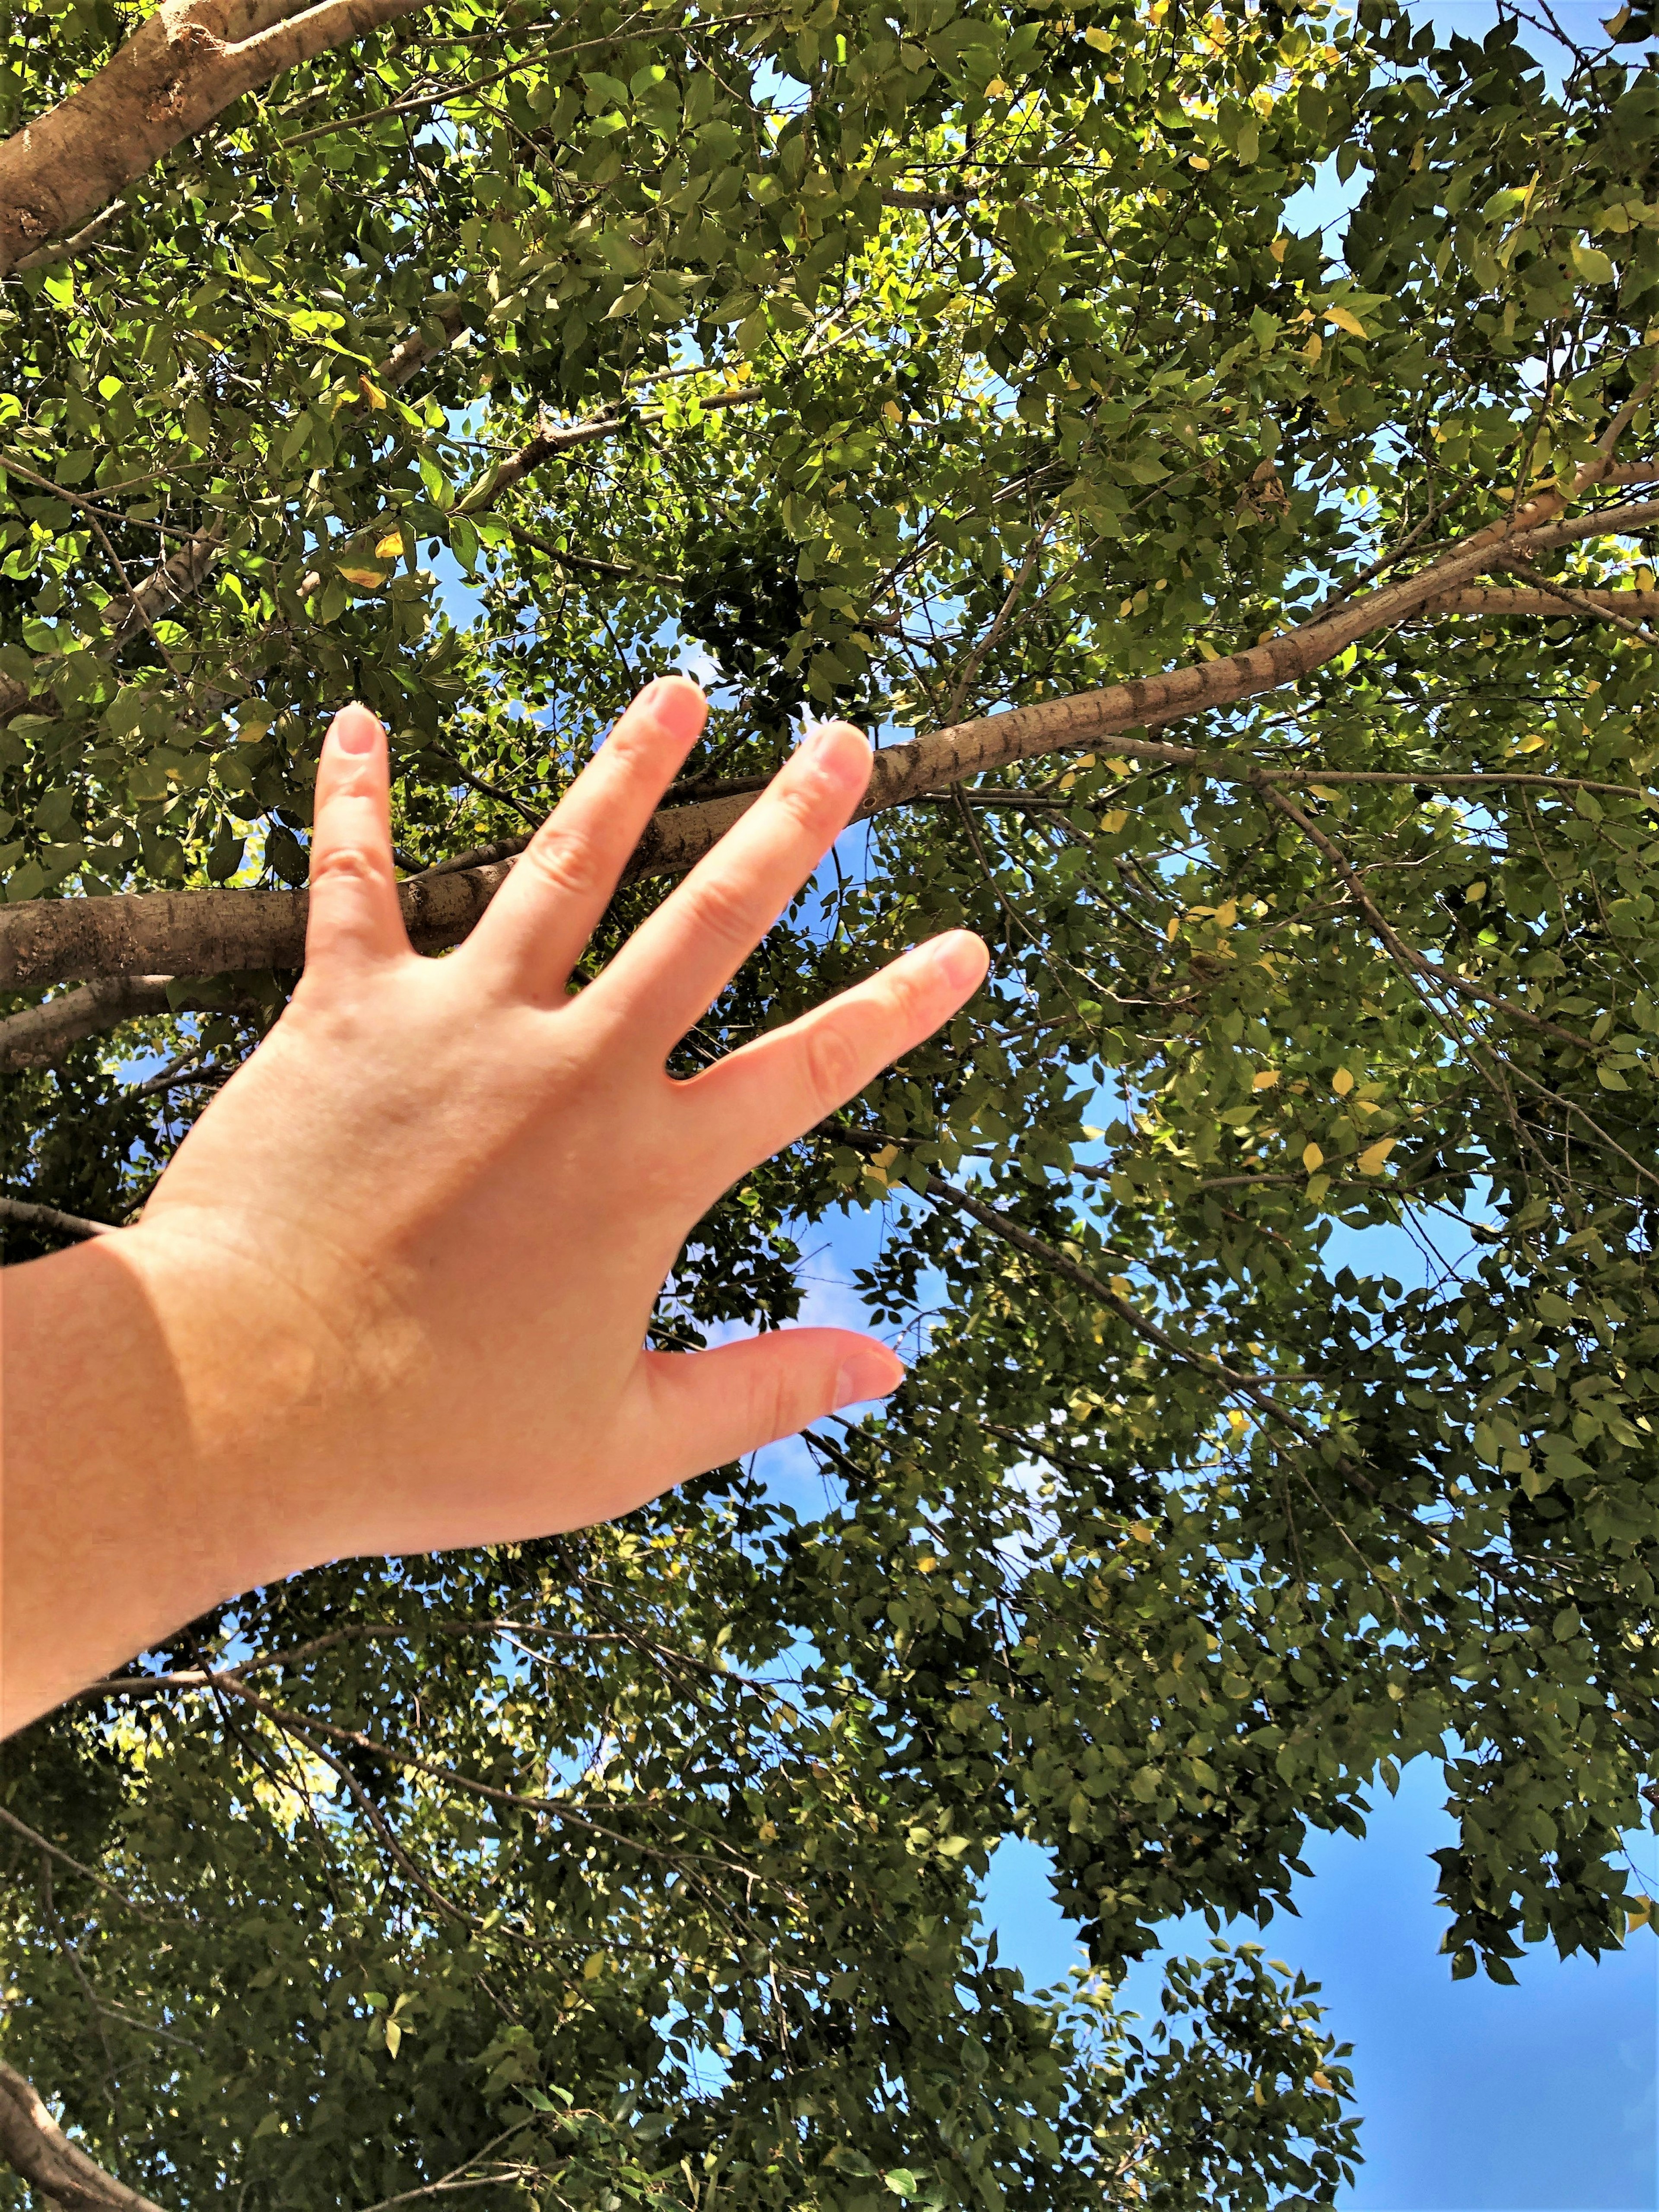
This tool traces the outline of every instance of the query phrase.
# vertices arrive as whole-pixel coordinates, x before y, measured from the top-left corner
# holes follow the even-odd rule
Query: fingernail
[[[693,678],[679,673],[671,673],[652,679],[636,696],[633,703],[634,710],[643,709],[660,720],[666,715],[672,724],[677,712],[685,717],[684,729],[701,728],[707,712],[706,696]]]
[[[943,978],[953,988],[967,994],[982,981],[988,967],[988,950],[981,939],[969,931],[953,931],[930,942],[929,955]]]
[[[349,755],[366,755],[374,750],[380,736],[380,726],[373,714],[359,702],[353,702],[337,714],[331,725],[330,734],[339,750]]]
[[[836,721],[818,725],[809,732],[798,749],[797,757],[845,781],[863,781],[869,773],[869,750],[860,734],[845,723]],[[849,736],[860,741],[856,749],[846,742]]]
[[[839,1370],[834,1406],[836,1409],[849,1404],[884,1397],[896,1389],[904,1378],[905,1368],[893,1353],[878,1346],[869,1345],[849,1355]]]

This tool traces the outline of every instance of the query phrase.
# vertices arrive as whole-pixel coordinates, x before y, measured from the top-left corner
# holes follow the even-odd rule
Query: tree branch
[[[160,975],[120,975],[77,988],[0,1020],[0,1074],[26,1069],[49,1069],[60,1064],[76,1042],[143,1017],[169,1012],[252,1012],[252,1001],[230,1000]]]
[[[9,1221],[20,1225],[41,1229],[82,1239],[109,1234],[118,1224],[94,1221],[70,1214],[51,1206],[0,1195],[0,1226]]]
[[[0,2156],[48,2203],[67,2212],[161,2212],[161,2208],[105,2171],[64,2136],[38,2094],[22,2075],[0,2061]]]
[[[1597,1049],[1591,1041],[1510,1000],[1486,985],[1456,974],[1405,943],[1371,898],[1359,874],[1332,840],[1298,806],[1263,775],[1251,779],[1266,801],[1298,829],[1336,873],[1367,923],[1398,963],[1416,974],[1433,992],[1450,992],[1493,1008],[1510,1020],[1583,1053],[1594,1062]]]
[[[1261,1380],[1235,1370],[1217,1356],[1182,1343],[1069,1255],[1012,1222],[996,1209],[932,1171],[927,1174],[927,1195],[933,1202],[959,1208],[1013,1249],[1060,1275],[1117,1316],[1139,1338],[1249,1400],[1267,1418],[1286,1429],[1304,1444],[1321,1451],[1333,1439],[1312,1427],[1279,1400]],[[1376,1498],[1375,1486],[1343,1456],[1335,1462],[1338,1470],[1370,1497]],[[837,1135],[848,1133],[835,1124]]]
[[[1425,614],[1459,613],[1490,616],[1540,616],[1556,620],[1564,619],[1564,605],[1611,618],[1640,636],[1639,626],[1632,617],[1659,618],[1659,592],[1632,590],[1583,590],[1559,586],[1550,588],[1515,589],[1496,586],[1472,586],[1441,595],[1425,606]]]
[[[350,42],[427,4],[424,0],[165,0],[100,70],[64,100],[0,144],[0,277],[49,241],[87,222],[170,149],[191,137],[244,94],[325,51]]]
[[[861,820],[1028,758],[1095,745],[1107,738],[1187,719],[1295,684],[1358,641],[1422,613],[1431,603],[1518,552],[1659,520],[1659,501],[1601,510],[1593,517],[1559,521],[1560,499],[1553,494],[1449,550],[1427,568],[1358,597],[1307,624],[1229,656],[953,726],[876,753]],[[206,975],[230,971],[298,968],[303,963],[307,893],[237,890],[155,892],[88,899],[21,901],[0,910],[0,989],[140,973]],[[436,951],[468,935],[514,863],[510,857],[477,868],[408,878],[398,887],[405,923],[418,949]],[[630,859],[623,882],[684,875],[754,803],[742,794],[659,811]],[[1134,757],[1251,781],[1264,764],[1138,739],[1122,746]],[[489,496],[526,473],[532,459],[575,441],[573,431],[605,435],[614,424],[604,419],[542,435],[486,481]],[[714,398],[734,404],[751,395],[744,390]],[[486,485],[467,504],[483,504]]]
[[[95,647],[101,659],[113,659],[131,637],[201,592],[216,568],[227,545],[224,520],[217,518],[198,531],[130,590],[111,599],[101,611],[105,633]],[[406,334],[376,368],[378,380],[393,389],[401,387],[426,362],[456,341],[469,319],[464,301],[447,298],[436,303],[423,326]],[[0,674],[0,726],[40,702],[27,683]],[[0,457],[0,473],[11,471],[39,483],[44,481],[29,471]],[[353,546],[371,533],[378,537],[386,526],[384,518],[352,538]],[[74,491],[49,483],[52,495],[88,506]],[[322,579],[314,574],[306,578],[301,592],[315,591]],[[335,557],[351,557],[343,545]],[[440,336],[428,334],[434,325]]]

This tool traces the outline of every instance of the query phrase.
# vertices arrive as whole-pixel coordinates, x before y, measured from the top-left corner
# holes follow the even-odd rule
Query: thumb
[[[659,1468],[665,1486],[740,1457],[768,1443],[795,1433],[819,1417],[850,1404],[884,1396],[897,1388],[906,1370],[896,1354],[872,1339],[841,1329],[804,1328],[776,1332],[698,1353],[644,1353],[637,1375],[641,1397],[643,1464]]]

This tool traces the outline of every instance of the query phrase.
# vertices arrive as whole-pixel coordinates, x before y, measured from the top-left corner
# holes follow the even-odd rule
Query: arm
[[[0,1501],[0,1732],[15,1728],[220,1600],[328,1559],[522,1539],[624,1513],[676,1482],[897,1384],[901,1365],[882,1346],[846,1330],[800,1328],[688,1356],[642,1350],[653,1302],[691,1224],[755,1164],[804,1132],[957,1008],[984,975],[984,947],[960,932],[917,948],[854,990],[683,1083],[664,1064],[845,825],[865,788],[869,750],[845,725],[817,731],[744,818],[586,989],[568,996],[568,979],[654,805],[700,732],[706,708],[690,681],[665,678],[641,695],[520,862],[471,938],[445,959],[416,957],[402,929],[390,850],[385,735],[362,708],[335,719],[319,765],[306,971],[288,1012],[191,1132],[135,1227],[5,1273]]]

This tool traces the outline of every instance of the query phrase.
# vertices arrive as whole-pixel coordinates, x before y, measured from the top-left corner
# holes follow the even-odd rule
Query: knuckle
[[[839,1021],[827,1020],[809,1028],[803,1040],[803,1059],[811,1095],[826,1105],[840,1103],[862,1086],[862,1061],[854,1040]]]
[[[755,1412],[757,1425],[769,1441],[787,1436],[802,1425],[797,1405],[797,1395],[784,1362],[768,1363],[771,1370],[763,1376],[756,1395]]]
[[[723,948],[746,952],[759,931],[747,896],[740,886],[722,876],[716,875],[687,886],[685,893],[693,927]]]
[[[322,884],[367,884],[374,880],[378,873],[373,856],[361,847],[348,843],[330,843],[312,850],[307,881],[313,890]]]
[[[526,850],[520,865],[528,866],[539,885],[558,896],[580,901],[592,897],[603,888],[598,857],[590,837],[570,829],[550,826],[538,833]]]
[[[773,804],[787,819],[791,830],[804,836],[818,836],[827,814],[831,793],[826,791],[820,778],[802,777],[778,784],[772,794]]]

